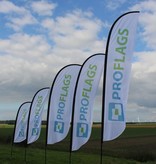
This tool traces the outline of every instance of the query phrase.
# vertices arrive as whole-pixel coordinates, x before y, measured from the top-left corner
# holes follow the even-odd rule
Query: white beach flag
[[[30,109],[30,112],[28,120],[28,124],[27,139],[27,144],[29,144],[36,141],[39,137],[40,135],[41,127],[42,115],[45,103],[49,93],[49,87],[41,89],[34,95]]]
[[[72,139],[72,148],[71,146],[72,151],[73,151],[77,150],[89,140],[91,132],[93,119],[93,105],[99,83],[102,73],[104,66],[104,58],[105,58],[104,54],[97,54],[88,58],[84,63],[80,71],[76,88],[74,99],[74,112],[73,123],[73,127],[72,132],[73,130]]]
[[[130,12],[123,15],[116,20],[113,25],[110,31],[107,44],[106,53],[105,75],[104,90],[104,103],[103,105],[104,109],[103,115],[104,113],[103,132],[103,141],[107,141],[112,140],[118,137],[124,131],[126,124],[125,115],[125,111],[127,103],[129,85],[130,77],[131,66],[132,60],[131,62],[132,57],[134,44],[134,40],[136,33],[136,29],[139,12],[135,11],[137,12]]]
[[[80,65],[72,64],[67,66],[66,66],[59,71],[54,80],[52,85],[49,99],[48,112],[48,123],[47,140],[47,144],[53,144],[58,142],[64,139],[67,135],[69,131],[71,121],[73,102],[73,97],[76,83],[78,74],[81,67]]]
[[[17,113],[15,127],[14,134],[14,138],[13,142],[15,143],[19,143],[25,140],[26,139],[27,127],[28,117],[30,109],[31,102],[26,102],[24,103],[20,106],[18,111]]]

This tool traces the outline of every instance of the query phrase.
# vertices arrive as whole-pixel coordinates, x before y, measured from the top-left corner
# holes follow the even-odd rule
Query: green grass
[[[11,156],[11,152],[10,147],[5,145],[1,145],[1,147],[3,150],[4,151],[0,151],[0,163],[3,164],[19,164],[23,163],[32,164],[38,163],[36,164],[43,164],[45,161],[45,153],[43,149],[32,148],[28,148],[27,151],[26,161],[25,158],[25,148],[19,147],[14,147],[12,157]],[[97,154],[93,154],[91,155],[87,153],[83,153],[82,152],[78,153],[73,153],[71,158],[72,164],[93,164],[100,163],[100,156]],[[56,164],[68,164],[69,162],[69,152],[56,151],[52,150],[48,150],[47,153],[47,164],[53,163]],[[120,158],[111,157],[107,156],[104,156],[103,159],[103,163],[108,164],[136,164],[136,163],[140,164],[140,163],[133,160],[128,160]]]
[[[112,141],[106,142],[103,143],[103,164],[140,164],[144,163],[149,164],[156,164],[156,124],[151,124],[139,125],[127,125],[127,127],[123,134],[118,138]],[[19,164],[24,163],[25,159],[25,149],[24,144],[18,144],[13,146],[13,154],[11,159],[11,143],[13,130],[13,126],[0,125],[0,164]],[[100,127],[94,127],[92,131],[91,137],[88,143],[83,146],[80,150],[72,153],[72,164],[96,164],[100,163],[100,141],[101,131]],[[69,151],[70,137],[68,136],[64,141],[57,144],[47,146],[47,163],[62,164],[69,163]],[[31,164],[36,164],[34,163],[40,164],[44,163],[45,159],[45,127],[43,127],[41,135],[38,141],[28,146],[26,156],[26,163]]]

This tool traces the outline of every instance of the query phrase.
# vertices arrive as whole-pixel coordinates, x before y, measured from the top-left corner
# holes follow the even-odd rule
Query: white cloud
[[[15,96],[12,96],[15,94],[16,96],[20,95],[17,100],[23,98],[23,100],[27,91],[31,96],[31,93],[38,89],[42,86],[48,86],[51,84],[52,74],[52,68],[53,62],[56,62],[55,58],[52,58],[51,48],[50,46],[42,36],[32,36],[25,34],[15,34],[8,39],[2,40],[0,40],[0,44],[2,45],[0,48],[1,55],[0,58],[1,71],[0,74],[1,79],[0,80],[0,88],[3,89],[3,95],[1,99],[2,100],[6,101],[6,97],[12,101],[14,100]],[[48,62],[46,61],[48,55],[50,56],[51,54],[51,58],[49,58]]]
[[[6,98],[11,101],[24,100],[30,96],[35,91],[41,87],[48,86],[52,84],[52,80],[58,71],[63,67],[68,64],[75,63],[82,64],[87,57],[95,53],[100,52],[104,52],[105,41],[98,38],[98,34],[103,26],[102,22],[99,19],[95,18],[91,12],[84,12],[80,10],[69,12],[63,16],[56,17],[55,19],[52,18],[50,19],[46,17],[42,18],[42,24],[39,24],[36,19],[28,9],[28,5],[26,10],[26,8],[16,6],[12,3],[10,3],[14,9],[6,11],[9,13],[14,12],[13,17],[12,14],[7,16],[6,23],[8,25],[14,29],[15,33],[11,35],[6,39],[1,39],[0,42],[0,63],[1,67],[0,78],[0,87],[3,91],[3,95],[1,99],[2,100],[6,101]],[[41,28],[40,34],[37,35],[27,34],[21,29],[30,23],[31,24],[38,23],[38,28]],[[32,26],[28,26],[30,31]]]
[[[98,19],[93,16],[92,13],[88,12],[84,12],[80,10],[76,10],[66,14],[63,16],[56,17],[56,19],[46,19],[42,22],[42,26],[46,29],[46,32],[48,32],[49,39],[52,41],[53,45],[53,54],[57,55],[57,60],[61,62],[61,63],[66,62],[67,64],[74,63],[78,63],[82,64],[83,61],[89,56],[95,53],[102,52],[104,52],[105,42],[106,41],[99,38],[98,39],[98,34],[102,28],[103,27],[103,23]]]
[[[140,10],[140,9],[147,12],[152,12],[150,11],[155,12],[156,8],[155,2],[156,4],[155,0],[143,0],[145,1],[141,1],[132,7],[134,10]]]
[[[50,3],[45,1],[34,1],[36,2],[32,2],[31,6],[34,12],[42,16],[52,16],[53,12],[53,11],[56,7],[58,5],[54,3]]]
[[[4,0],[0,1],[0,13],[6,14],[13,13],[13,12],[22,14],[25,13],[26,9],[25,11],[25,8],[17,6],[11,2],[9,1]]]
[[[125,0],[110,0],[106,2],[107,6],[108,9],[111,10],[115,10],[127,1]]]
[[[155,40],[156,36],[156,18],[155,20],[156,16],[156,1],[152,0],[147,0],[142,2],[141,2],[137,4],[131,8],[129,9],[134,10],[139,10],[141,12],[139,18],[139,22],[142,27],[143,31],[142,32],[142,38],[146,43],[149,48],[156,49],[156,38]]]
[[[9,18],[10,20],[11,21],[6,24],[7,26],[12,28],[16,31],[22,31],[23,29],[23,27],[27,26],[25,25],[30,25],[38,23],[37,22],[37,20],[31,15],[27,13],[27,14],[22,15],[22,16]]]
[[[133,63],[132,68],[132,73],[130,87],[129,93],[128,108],[128,113],[132,111],[135,113],[135,118],[136,118],[138,114],[145,122],[145,117],[149,119],[151,118],[152,120],[153,116],[153,110],[155,109],[156,105],[155,97],[156,93],[156,88],[155,90],[156,82],[156,62],[155,64],[156,58],[156,51],[148,51],[146,52],[142,52],[136,53],[138,60],[137,62]]]
[[[0,4],[0,13],[4,14],[7,14],[7,16],[5,15],[5,19],[7,20],[6,25],[6,27],[9,27],[16,31],[22,31],[23,29],[23,27],[27,26],[25,25],[30,25],[38,23],[37,19],[33,16],[29,10],[21,6],[18,6],[12,3],[13,2],[5,1],[1,1]]]
[[[89,48],[94,45],[91,44],[94,43],[94,39],[96,42],[98,39],[98,34],[103,26],[103,23],[99,20],[98,19],[93,17],[90,12],[83,12],[79,10],[76,10],[71,13],[67,13],[65,16],[57,17],[56,20],[47,19],[42,22],[43,27],[47,28],[51,37],[51,38],[55,43],[55,44],[61,48],[70,48],[91,49]]]
[[[139,41],[144,43],[147,47],[151,49],[151,50],[142,51],[141,49],[136,53],[135,54],[136,61],[132,64],[132,73],[130,86],[128,103],[127,112],[127,117],[130,120],[139,121],[137,120],[144,121],[156,121],[156,115],[153,114],[154,110],[155,112],[156,104],[155,98],[156,92],[156,88],[155,90],[156,82],[156,62],[155,64],[156,58],[156,49],[155,44],[156,46],[156,39],[155,41],[156,35],[156,18],[155,20],[156,14],[156,1],[152,0],[146,0],[144,1],[138,1],[140,2],[129,9],[132,10],[138,10],[140,11],[139,20],[139,24],[141,27],[139,30],[139,37],[140,37]]]
[[[30,60],[36,59],[36,58],[48,53],[50,53],[46,51],[49,51],[51,47],[46,41],[45,37],[41,35],[30,35],[23,33],[14,33],[16,34],[12,35],[7,39],[0,40],[1,47],[0,48],[0,52],[13,56],[17,58],[18,57],[23,58],[28,60],[32,59]]]
[[[22,101],[30,100],[35,92],[42,87],[50,86],[54,77],[59,70],[63,67],[68,64],[75,63],[82,64],[87,57],[95,53],[104,51],[105,43],[104,41],[98,38],[98,34],[103,26],[102,22],[96,18],[89,12],[75,11],[69,13],[64,16],[56,17],[56,19],[47,19],[43,20],[42,24],[38,24],[41,29],[41,33],[36,35],[28,34],[24,33],[24,31],[15,33],[9,36],[5,39],[0,39],[0,63],[1,67],[0,78],[0,88],[3,93],[1,96],[1,100],[4,102],[8,101],[10,102],[19,101],[24,102]],[[48,39],[44,34],[45,30],[47,36],[51,36]],[[5,21],[10,23],[10,20]],[[21,27],[22,25],[17,26]]]

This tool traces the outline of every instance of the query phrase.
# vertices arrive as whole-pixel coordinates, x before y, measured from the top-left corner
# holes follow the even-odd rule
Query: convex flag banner
[[[74,110],[73,123],[73,127],[72,132],[73,130],[72,139],[72,143],[71,150],[73,151],[77,150],[89,140],[91,132],[93,119],[93,105],[99,83],[104,66],[104,58],[105,58],[104,54],[95,54],[87,59],[84,63],[80,71],[76,87],[74,99]]]
[[[134,41],[136,33],[136,29],[139,12],[135,11],[136,12],[130,12],[123,15],[116,20],[111,29],[109,35],[106,50],[105,78],[104,87],[104,103],[103,108],[104,106],[104,116],[103,128],[104,126],[103,135],[103,141],[107,141],[112,140],[118,137],[124,130],[126,125],[125,116],[125,111],[127,102],[129,85],[130,78],[131,64],[132,55],[133,53]]]
[[[12,142],[16,143],[19,143],[25,140],[26,138],[27,129],[28,117],[30,109],[31,102],[26,102],[24,103],[20,106],[18,111],[17,113],[15,126],[14,135],[14,141]]]
[[[59,71],[54,80],[52,85],[50,94],[49,98],[48,113],[48,127],[47,144],[53,144],[58,142],[64,139],[67,135],[69,131],[71,120],[72,113],[73,97],[76,83],[79,71],[81,67],[80,65],[72,64],[66,66]]]
[[[49,90],[51,90],[47,87],[48,88],[44,88],[40,90],[35,94],[33,99],[32,102],[30,110],[29,118],[28,119],[28,123],[27,144],[29,144],[36,141],[39,137],[40,135],[41,127],[42,115],[45,103],[47,98],[49,94]]]

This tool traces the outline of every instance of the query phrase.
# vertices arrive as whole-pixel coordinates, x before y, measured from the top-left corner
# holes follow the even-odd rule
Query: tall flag
[[[53,144],[58,142],[62,140],[67,136],[70,126],[72,113],[73,97],[76,83],[79,71],[81,67],[80,65],[72,64],[64,67],[59,71],[54,80],[52,85],[50,94],[49,98],[48,111],[48,116],[47,137],[47,144]]]
[[[13,142],[15,143],[19,143],[25,140],[26,138],[27,127],[28,117],[30,109],[31,102],[26,102],[22,104],[19,108],[17,113],[15,126],[14,133]]]
[[[36,141],[39,137],[40,135],[41,127],[42,115],[45,103],[49,93],[50,88],[49,87],[41,89],[34,95],[30,109],[30,111],[28,119],[28,123],[27,138],[27,144],[29,144]]]
[[[118,137],[124,130],[126,125],[125,116],[125,111],[127,102],[129,85],[130,78],[131,64],[132,55],[133,53],[134,41],[136,33],[136,29],[139,12],[137,11],[133,11],[135,12],[128,12],[121,16],[116,20],[111,28],[108,39],[106,50],[105,70],[104,74],[105,74],[103,97],[104,98],[103,103],[103,115],[102,117],[104,118],[103,125],[103,141],[107,141],[112,140]]]
[[[71,152],[77,150],[89,140],[91,132],[93,119],[93,105],[99,83],[103,69],[104,65],[104,58],[105,58],[104,54],[95,54],[87,59],[83,64],[80,71],[75,91],[73,107],[74,113],[72,121],[73,125],[72,130],[71,148]]]

